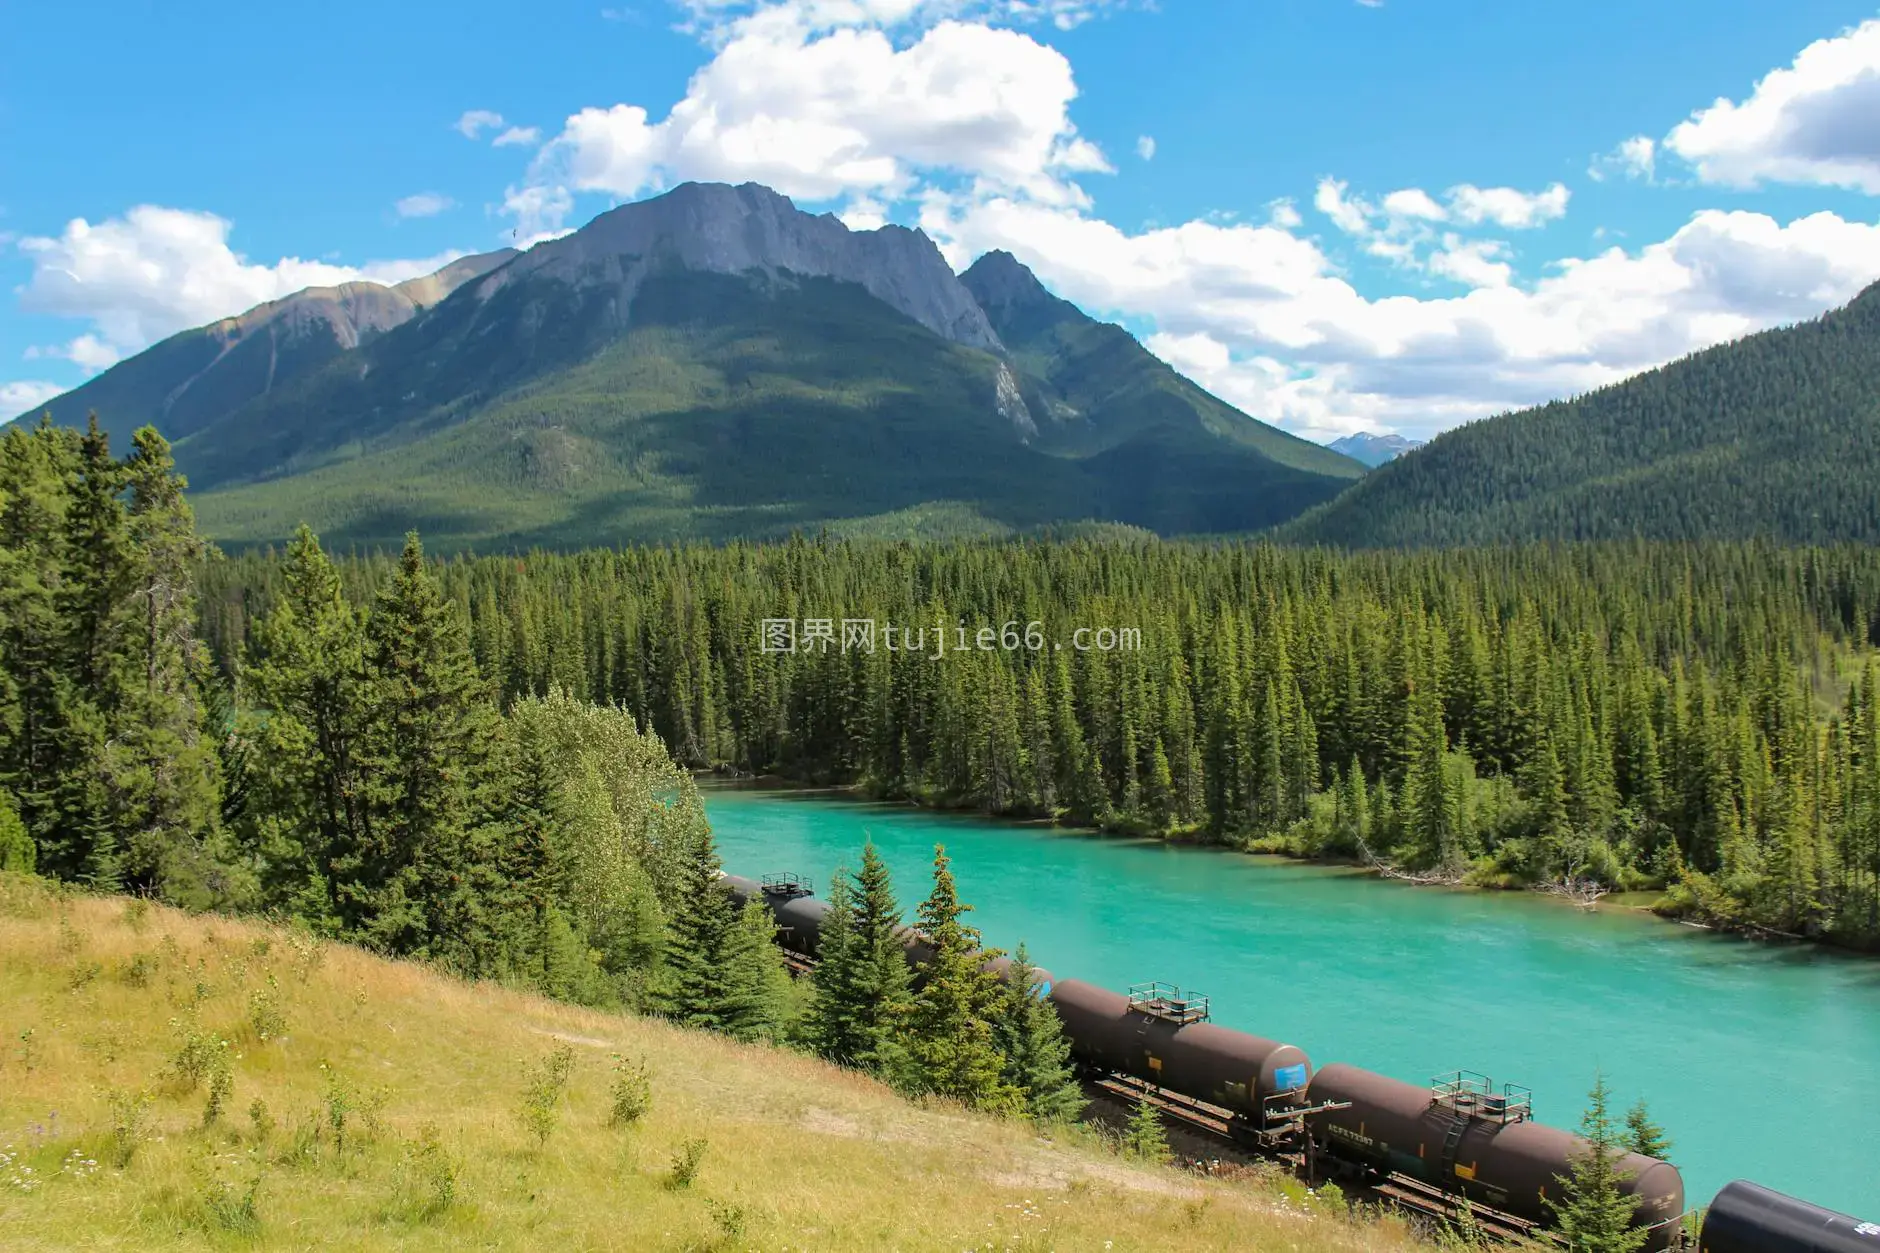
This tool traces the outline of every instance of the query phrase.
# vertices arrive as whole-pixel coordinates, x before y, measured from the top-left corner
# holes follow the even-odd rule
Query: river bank
[[[877,793],[861,784],[807,783],[784,776],[717,769],[694,771],[696,777],[717,786],[772,790],[864,803],[899,806],[913,812],[938,814],[1026,829],[1041,829],[1095,839],[1151,840],[1173,847],[1212,851],[1254,858],[1269,857],[1300,864],[1344,870],[1360,876],[1456,892],[1517,894],[1572,907],[1583,913],[1605,908],[1647,916],[1667,924],[1758,942],[1815,947],[1860,957],[1880,956],[1875,950],[1841,944],[1827,937],[1790,934],[1738,919],[1692,913],[1691,906],[1660,886],[1640,889],[1604,891],[1593,901],[1547,890],[1545,885],[1475,880],[1466,873],[1456,877],[1401,874],[1357,856],[1316,854],[1284,847],[1278,837],[1238,837],[1227,840],[1213,839],[1196,829],[1164,831],[1084,825],[1041,816],[1013,817],[913,797]]]

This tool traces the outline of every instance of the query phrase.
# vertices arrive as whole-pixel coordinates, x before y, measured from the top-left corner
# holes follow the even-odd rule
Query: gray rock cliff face
[[[995,404],[1000,415],[1012,423],[1022,442],[1027,442],[1038,434],[1038,429],[1020,390],[1018,380],[1009,363],[1000,361],[995,378]]]
[[[438,302],[460,286],[495,269],[518,254],[512,248],[460,258],[433,273],[388,286],[366,281],[349,282],[337,286],[308,288],[209,325],[206,330],[227,345],[266,328],[279,338],[293,337],[326,325],[342,349],[355,348],[362,339],[405,323],[420,310]]]
[[[817,276],[860,285],[880,300],[948,340],[998,353],[1002,346],[988,319],[927,236],[899,225],[854,232],[832,215],[812,215],[797,209],[789,199],[763,186],[687,183],[660,197],[614,208],[572,234],[540,244],[485,279],[476,290],[485,300],[505,285],[536,274],[580,285],[605,284],[621,288],[623,311],[652,267],[665,264],[711,273]]]
[[[350,350],[372,334],[388,330],[408,320],[419,307],[407,296],[394,288],[367,282],[352,282],[333,287],[309,288],[210,325],[208,332],[227,345],[263,332],[285,338],[303,335],[323,326],[330,329],[339,347]]]
[[[405,296],[420,309],[436,304],[464,284],[481,277],[518,256],[518,249],[504,248],[488,253],[461,257],[433,273],[407,280],[396,285],[394,290]]]

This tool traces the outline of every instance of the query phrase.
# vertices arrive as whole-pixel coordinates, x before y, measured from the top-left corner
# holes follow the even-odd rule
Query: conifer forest
[[[933,545],[800,538],[785,542],[428,558],[415,535],[402,552],[331,556],[305,531],[286,550],[217,555],[198,537],[163,440],[148,431],[118,460],[103,437],[41,425],[0,441],[5,687],[0,690],[0,842],[10,863],[204,906],[234,902],[288,910],[391,951],[425,953],[476,971],[517,967],[571,995],[626,1000],[672,992],[660,954],[711,850],[688,770],[717,769],[859,788],[881,797],[1318,857],[1368,860],[1398,873],[1502,887],[1560,885],[1658,892],[1662,911],[1721,924],[1872,947],[1880,935],[1880,558],[1869,549],[1648,543],[1371,552],[1103,538]],[[876,623],[870,647],[842,628]],[[740,944],[729,919],[710,943]],[[776,647],[778,620],[801,637]]]
[[[1872,947],[1880,938],[1880,559],[1866,547],[1792,549],[1747,543],[1532,546],[1396,553],[1095,540],[921,545],[799,539],[788,542],[451,558],[433,567],[443,596],[456,606],[477,670],[504,707],[551,694],[628,711],[684,765],[859,787],[881,797],[1320,857],[1370,859],[1408,874],[1494,886],[1576,885],[1663,892],[1663,910],[1708,922]],[[225,672],[265,652],[263,625],[292,584],[297,558],[257,552],[208,565],[203,583],[205,638]],[[341,559],[335,572],[355,604],[397,585],[399,561],[388,555]],[[845,637],[843,620],[874,624],[873,646]],[[766,621],[794,628],[793,649],[767,641]]]

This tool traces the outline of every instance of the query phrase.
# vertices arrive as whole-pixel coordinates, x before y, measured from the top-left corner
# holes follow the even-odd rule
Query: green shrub
[[[457,1202],[459,1190],[457,1162],[445,1147],[436,1124],[428,1123],[421,1128],[418,1139],[406,1143],[403,1154],[401,1177],[401,1204],[406,1216],[421,1221],[431,1219],[448,1211]]]
[[[631,1061],[614,1054],[611,1090],[611,1123],[616,1126],[630,1126],[650,1112],[652,1101],[651,1072],[644,1058]]]
[[[574,1065],[574,1052],[570,1046],[564,1044],[556,1048],[529,1069],[520,1114],[523,1125],[536,1139],[538,1144],[544,1144],[559,1124],[561,1100],[568,1086]]]
[[[111,1117],[111,1153],[113,1164],[122,1170],[130,1165],[141,1142],[148,1136],[151,1099],[147,1093],[115,1090],[106,1095]]]
[[[703,1138],[687,1139],[673,1159],[665,1185],[672,1190],[684,1190],[690,1188],[697,1178],[709,1143]]]

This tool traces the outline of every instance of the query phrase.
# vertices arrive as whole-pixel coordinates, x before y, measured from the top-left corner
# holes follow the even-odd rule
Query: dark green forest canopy
[[[1815,320],[1724,344],[1582,397],[1468,424],[1379,469],[1329,503],[1282,528],[1290,540],[1367,546],[1492,543],[1528,539],[1589,540],[1643,537],[1670,540],[1775,538],[1792,544],[1880,539],[1880,287],[1875,284],[1846,306]]]
[[[1880,934],[1880,699],[1870,658],[1880,635],[1880,552],[1862,547],[1787,549],[1764,544],[1608,544],[1349,554],[1272,546],[1089,541],[923,545],[803,540],[452,559],[436,570],[467,618],[471,650],[506,700],[558,686],[584,699],[619,702],[646,719],[682,762],[862,785],[879,795],[1322,854],[1375,856],[1504,885],[1573,881],[1668,889],[1671,906],[1700,916],[1868,943]],[[878,647],[764,652],[763,620],[854,619],[926,628],[930,654],[937,623],[1010,633],[1015,644],[921,660]],[[221,656],[238,655],[246,623],[274,597],[280,567],[262,552],[210,566],[204,586],[206,635]],[[355,558],[341,567],[355,598],[368,599],[391,575],[389,558]],[[1101,652],[1072,646],[1076,628],[1137,629],[1141,646]]]

